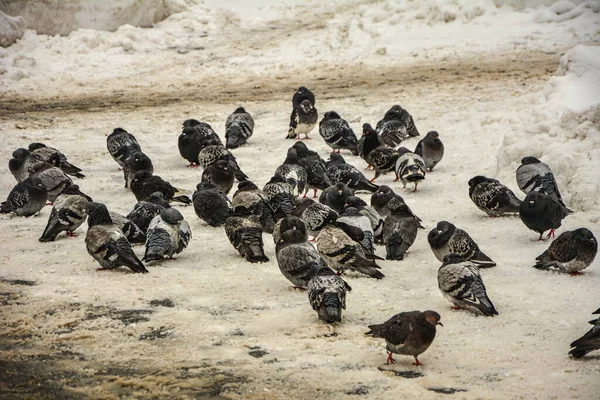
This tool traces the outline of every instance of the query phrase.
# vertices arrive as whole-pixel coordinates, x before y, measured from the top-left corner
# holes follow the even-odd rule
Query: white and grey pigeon
[[[432,251],[439,261],[443,261],[445,256],[452,253],[456,253],[460,255],[465,259],[473,262],[482,268],[493,267],[497,264],[480,250],[479,247],[466,231],[458,228],[453,224],[447,221],[440,221],[435,228],[430,231],[428,235],[428,241]]]
[[[276,174],[265,185],[262,190],[268,200],[277,220],[290,214],[293,209],[298,193],[296,190],[296,180],[292,178],[285,178]]]
[[[573,211],[568,209],[564,203],[560,194],[556,180],[549,166],[538,159],[529,155],[521,160],[522,165],[517,168],[516,175],[517,184],[522,191],[527,194],[532,191],[534,191],[542,193],[552,197],[563,207],[567,213],[571,213]]]
[[[6,200],[0,204],[0,213],[13,213],[18,216],[29,217],[39,212],[46,204],[48,198],[48,194],[43,182],[39,177],[31,177],[19,182],[13,187]]]
[[[24,148],[18,148],[12,153],[12,157],[9,161],[9,169],[11,173],[19,183],[30,176],[34,166],[46,162],[45,158],[43,155],[33,152],[33,153]]]
[[[86,176],[80,172],[83,170],[68,162],[67,157],[61,152],[58,149],[50,147],[38,142],[34,142],[29,144],[28,148],[32,153],[40,155],[44,158],[44,161],[63,170],[67,174],[79,178],[83,178]]]
[[[555,270],[568,273],[573,276],[581,274],[581,271],[590,266],[598,252],[598,244],[597,240],[591,231],[586,228],[579,228],[579,229],[564,232],[560,235],[550,244],[549,248],[536,258],[535,268],[543,270]]]
[[[308,284],[308,297],[313,310],[317,311],[319,320],[323,320],[327,323],[341,322],[342,316],[342,310],[346,308],[346,292],[350,291],[353,289],[329,267],[323,265],[319,270],[312,278]]]
[[[416,145],[414,153],[422,157],[429,172],[433,171],[433,169],[442,159],[444,155],[444,146],[439,137],[439,133],[435,131],[431,131]]]
[[[395,119],[402,122],[406,128],[409,137],[415,137],[420,135],[415,125],[414,120],[410,113],[405,109],[399,105],[393,105],[388,111],[384,119],[391,120]]]
[[[56,198],[46,226],[41,236],[38,240],[41,242],[47,242],[54,241],[60,232],[66,232],[67,236],[76,236],[73,232],[83,224],[87,217],[86,206],[92,199],[81,191],[77,185],[73,184],[64,189],[62,193]]]
[[[228,217],[224,225],[225,232],[230,242],[242,257],[244,257],[249,263],[266,262],[270,261],[264,253],[264,246],[262,236],[262,229],[259,216],[251,213],[245,207],[235,209],[230,217]]]
[[[373,206],[378,213],[384,218],[390,215],[392,210],[389,206],[395,203],[390,203],[392,199],[397,199],[402,203],[406,204],[403,198],[399,195],[394,192],[389,186],[385,185],[381,185],[377,191],[373,193],[370,200],[371,206]],[[420,224],[423,221],[418,217],[411,211],[410,211]],[[421,224],[418,228],[424,228]]]
[[[276,168],[274,176],[278,176],[286,179],[291,178],[295,180],[297,185],[297,195],[304,194],[306,189],[308,176],[305,168],[300,164],[297,152],[295,148],[291,147],[287,150],[287,154],[286,158],[282,164]]]
[[[345,160],[341,154],[335,153],[331,153],[330,158],[327,162],[327,174],[333,184],[340,182],[345,184],[346,186],[355,191],[361,191],[374,192],[380,187],[377,185],[372,183],[355,167],[345,162]]]
[[[163,192],[154,192],[145,199],[137,203],[134,207],[134,209],[125,217],[139,227],[142,232],[147,232],[149,226],[151,221],[155,216],[160,214],[163,210],[170,207],[169,202],[164,197]]]
[[[295,138],[302,139],[298,136],[304,134],[306,139],[310,139],[308,135],[316,125],[318,118],[318,111],[312,102],[306,98],[297,106],[293,108],[290,120],[288,134],[286,138],[291,139]]]
[[[319,122],[319,133],[326,143],[326,144],[339,153],[340,149],[349,149],[353,155],[358,155],[357,144],[357,138],[347,121],[341,118],[339,114],[334,111],[325,112],[323,119]]]
[[[137,140],[134,135],[121,128],[115,128],[111,134],[107,138],[107,149],[114,160],[118,163],[121,168],[124,168],[126,160],[136,151],[141,151],[141,148]]]
[[[387,111],[382,120],[379,121],[376,126],[376,130],[381,142],[390,147],[397,148],[403,140],[407,139],[409,136],[407,128],[405,124],[401,119],[401,113],[395,108],[393,107]]]
[[[373,206],[369,205],[363,200],[356,196],[351,196],[346,198],[345,207],[353,207],[357,209],[359,213],[365,216],[369,219],[371,226],[373,232],[375,237],[375,243],[382,243],[382,236],[384,221],[383,219],[375,209]]]
[[[147,155],[140,151],[136,151],[127,158],[123,170],[125,183],[125,187],[130,187],[136,173],[143,171],[147,171],[151,174],[155,173],[154,172],[154,168],[151,159]]]
[[[164,210],[151,221],[146,235],[147,237],[145,244],[146,249],[143,261],[161,260],[165,257],[172,258],[174,254],[179,254],[187,247],[192,236],[191,228],[180,212],[174,208],[169,208]]]
[[[392,213],[385,219],[383,227],[383,242],[386,247],[386,259],[391,260],[403,260],[405,254],[415,241],[419,225],[418,221],[405,204],[394,198],[391,201]]]
[[[45,162],[43,163],[39,163],[32,167],[31,174],[32,177],[39,177],[48,191],[48,202],[53,203],[61,192],[68,186],[72,184],[72,179],[59,168]]]
[[[328,206],[320,203],[311,203],[303,212],[301,218],[305,223],[310,234],[314,236],[327,224],[331,222],[335,222],[338,218],[339,214]]]
[[[497,180],[478,175],[472,178],[468,181],[469,189],[469,195],[474,204],[481,210],[490,216],[495,217],[510,213],[518,213],[521,202],[512,191]]]
[[[254,118],[242,107],[238,107],[234,112],[227,117],[225,127],[226,148],[231,149],[236,148],[246,143],[248,139],[252,136],[254,128]]]
[[[206,141],[205,146],[200,151],[198,155],[198,162],[201,167],[205,169],[220,160],[225,160],[231,166],[236,180],[241,181],[248,179],[248,177],[240,168],[234,155],[224,146],[218,141],[213,139]]]
[[[407,183],[414,183],[414,190],[416,193],[419,182],[425,179],[426,171],[426,166],[424,160],[418,155],[403,147],[398,150],[398,158],[395,165],[395,171],[397,176],[400,180],[405,188]]]
[[[438,286],[443,296],[456,307],[454,308],[465,309],[476,314],[481,314],[485,316],[494,316],[499,314],[488,296],[478,268],[473,262],[466,261],[460,254],[452,253],[445,256],[442,265],[438,271]]]
[[[344,207],[337,220],[337,224],[344,224],[358,228],[363,234],[363,240],[360,242],[365,249],[371,253],[375,253],[375,236],[369,218],[359,213],[358,209],[353,207]]]

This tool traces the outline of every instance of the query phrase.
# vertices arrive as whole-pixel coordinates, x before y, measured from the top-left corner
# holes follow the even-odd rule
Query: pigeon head
[[[119,127],[114,129],[111,135],[126,133],[128,133],[127,131],[122,128]]]
[[[379,189],[373,193],[371,199],[371,203],[375,202],[378,204],[385,205],[395,194],[391,188],[389,186],[385,185],[380,185]]]
[[[299,157],[303,157],[307,155],[308,155],[309,150],[305,143],[302,142],[302,141],[298,141],[291,146],[292,148],[296,149],[296,151]]]
[[[426,310],[428,311],[424,311],[421,315],[427,323],[431,324],[431,325],[435,326],[439,325],[442,326],[444,325],[440,322],[441,316],[437,312],[430,310]]]
[[[345,164],[345,160],[341,154],[335,152],[330,154],[330,157],[328,161],[331,164],[329,165]]]
[[[298,160],[298,155],[296,149],[292,147],[291,147],[287,150],[287,154],[284,164],[298,164],[299,158]]]
[[[363,127],[363,136],[377,135],[376,131],[374,130],[370,124],[366,123],[364,123],[362,129]]]
[[[439,133],[436,131],[429,131],[425,137],[426,138],[431,139],[429,140],[438,139],[439,137]]]
[[[81,192],[80,187],[76,184],[71,183],[66,186],[61,193],[61,194],[74,195],[79,195],[85,198],[89,201],[93,201],[91,197]]]
[[[133,153],[128,159],[128,160],[131,164],[132,165],[140,165],[146,163],[151,160],[150,159],[150,158],[142,152],[136,151],[138,152]]]
[[[132,182],[142,182],[151,177],[153,175],[148,171],[138,171],[134,176]]]
[[[297,230],[304,233],[306,232],[306,227],[305,222],[295,216],[289,216],[282,219],[280,225],[280,232],[283,232],[292,229]]]
[[[201,124],[202,123],[197,120],[193,119],[188,119],[183,122],[183,127],[185,128],[189,127],[193,127]]]
[[[28,149],[33,152],[34,151],[38,149],[48,147],[44,144],[39,142],[34,142],[29,144]]]
[[[472,188],[476,187],[480,183],[489,181],[489,178],[479,175],[470,179],[468,182],[469,187]]]
[[[37,188],[37,190],[46,191],[47,191],[47,189],[41,178],[37,177],[31,177],[24,180],[23,182],[28,182],[31,188]]]
[[[18,148],[12,153],[12,157],[15,159],[25,159],[30,153],[30,151],[24,148]]]
[[[303,112],[307,114],[311,112],[313,109],[314,108],[312,104],[309,100],[303,100],[300,104],[300,108],[301,108]]]
[[[233,112],[236,113],[246,113],[245,109],[243,107],[239,107]]]
[[[398,216],[405,217],[412,216],[412,214],[409,209],[407,205],[398,199],[394,198],[388,203],[389,209],[390,207],[391,214]]]
[[[144,201],[151,203],[160,205],[164,207],[170,207],[169,203],[168,201],[164,199],[164,195],[162,192],[158,191],[154,192],[147,197]]]
[[[386,121],[395,120],[400,120],[402,112],[404,111],[401,106],[397,105],[394,105],[386,112],[383,119]]]
[[[229,171],[230,167],[228,162],[224,160],[219,160],[214,163],[215,167],[216,168],[223,171]]]
[[[367,205],[365,201],[360,198],[356,196],[350,196],[345,199],[345,206],[343,207],[353,207],[359,209]]]
[[[180,138],[186,138],[191,137],[196,134],[197,134],[197,130],[195,128],[191,127],[187,127],[183,128]]]
[[[316,276],[332,276],[337,274],[330,268],[331,267],[326,266],[322,266],[317,272],[315,275]]]
[[[326,111],[323,117],[323,120],[337,119],[341,119],[340,115],[337,112],[333,111],[328,111],[327,113]]]
[[[280,238],[277,244],[278,245],[285,243],[304,243],[307,239],[307,234],[294,229],[289,229],[280,233]]]
[[[546,199],[547,195],[544,194],[539,192],[534,191],[530,191],[522,202],[529,208],[536,208],[543,207],[546,203]]]
[[[348,206],[349,207],[344,207],[342,212],[341,215],[344,216],[356,216],[360,215],[360,214],[357,208]]]
[[[162,220],[169,224],[173,224],[172,225],[176,224],[184,219],[182,215],[177,209],[173,208],[169,208],[163,211],[162,211],[160,215]]]
[[[573,231],[573,236],[574,236],[576,240],[583,242],[592,242],[597,248],[597,240],[593,234],[589,229],[585,228],[579,228]]]
[[[346,185],[344,183],[340,182],[339,182],[334,185],[334,187],[336,192],[340,195],[342,195],[346,189]]]
[[[251,181],[249,180],[245,180],[238,183],[238,190],[243,191],[259,190],[258,186]]]
[[[535,157],[531,156],[523,157],[521,161],[522,165],[527,165],[531,164],[540,163],[540,160]]]
[[[462,255],[455,253],[452,253],[445,255],[443,259],[443,263],[444,265],[460,263],[465,261],[464,257]]]
[[[452,236],[457,228],[453,224],[447,221],[440,221],[435,228],[430,231],[428,235],[428,242],[432,248],[440,248],[444,246]]]
[[[96,225],[105,225],[112,224],[113,222],[107,209],[105,205],[101,203],[89,202],[85,209],[88,215],[88,225],[90,228]]]

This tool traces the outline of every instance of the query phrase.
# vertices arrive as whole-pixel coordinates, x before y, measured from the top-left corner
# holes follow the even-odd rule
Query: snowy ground
[[[196,217],[191,207],[180,208],[193,229],[192,243],[176,260],[151,266],[147,276],[120,271],[100,272],[85,250],[83,227],[78,238],[38,243],[51,208],[46,207],[37,218],[0,217],[0,316],[0,393],[10,398],[237,398],[260,399],[299,398],[440,398],[448,396],[427,389],[456,389],[455,398],[595,398],[600,388],[600,358],[596,354],[579,361],[568,359],[568,344],[588,330],[587,322],[599,305],[600,263],[598,259],[579,277],[541,272],[530,267],[547,246],[516,217],[488,218],[469,201],[467,180],[478,173],[499,178],[519,195],[513,172],[524,153],[539,155],[554,168],[565,199],[577,212],[564,220],[560,231],[586,226],[600,238],[597,192],[598,183],[579,180],[572,170],[587,172],[599,166],[598,145],[598,97],[585,96],[585,107],[570,111],[579,130],[573,135],[552,95],[584,73],[555,77],[561,55],[579,43],[596,44],[599,18],[596,3],[557,2],[554,6],[517,11],[488,2],[455,1],[447,5],[433,0],[424,2],[346,2],[273,5],[263,0],[263,8],[238,12],[212,8],[211,1],[163,21],[153,31],[124,26],[115,33],[79,30],[66,37],[46,37],[28,30],[21,42],[0,51],[0,127],[5,141],[0,164],[7,165],[12,150],[37,140],[59,148],[88,175],[78,183],[89,196],[124,214],[135,205],[134,195],[122,187],[122,175],[106,150],[106,136],[118,125],[135,134],[159,175],[180,187],[193,190],[202,172],[186,168],[176,148],[181,122],[190,117],[208,122],[222,135],[226,116],[241,104],[255,116],[256,130],[248,144],[234,152],[243,170],[261,186],[285,157],[291,94],[301,84],[315,91],[319,113],[336,109],[359,134],[363,122],[376,123],[391,105],[399,102],[411,112],[421,133],[437,129],[447,149],[444,160],[415,193],[402,190],[389,174],[377,180],[398,190],[425,225],[404,262],[381,261],[386,278],[380,281],[348,275],[352,290],[342,324],[333,327],[318,322],[305,293],[294,291],[277,267],[271,236],[264,236],[269,263],[254,265],[240,260],[221,228],[210,228]],[[437,289],[436,275],[439,264],[428,247],[426,233],[443,218],[468,231],[498,266],[482,273],[499,317],[485,318],[451,310]],[[419,358],[426,366],[413,368],[411,358],[399,356],[393,371],[379,371],[385,359],[384,341],[363,336],[368,324],[382,322],[397,312],[413,310],[438,310],[444,323],[430,349]],[[329,150],[315,131],[307,145],[326,156]],[[7,170],[0,178],[0,193],[7,194],[16,182]],[[348,161],[363,168],[363,160],[344,154]],[[409,139],[406,146],[413,149],[418,139]],[[571,154],[557,154],[561,145]]]

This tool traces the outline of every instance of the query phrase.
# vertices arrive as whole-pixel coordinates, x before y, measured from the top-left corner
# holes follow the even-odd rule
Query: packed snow
[[[357,1],[218,2],[185,1],[184,9],[147,29],[124,24],[113,32],[82,28],[64,36],[49,36],[27,29],[21,39],[0,51],[0,127],[5,141],[0,163],[6,166],[13,150],[36,140],[59,149],[88,176],[76,182],[87,195],[126,215],[136,203],[133,194],[123,186],[123,175],[106,150],[106,136],[118,126],[134,134],[154,164],[156,174],[191,192],[202,176],[178,154],[177,141],[183,120],[193,118],[210,123],[223,139],[225,118],[241,104],[257,122],[249,143],[233,151],[243,171],[262,188],[294,142],[286,139],[293,91],[303,84],[315,92],[318,114],[335,109],[360,136],[363,122],[375,124],[392,104],[402,104],[413,116],[422,135],[436,129],[447,150],[444,158],[414,194],[385,174],[375,182],[392,186],[425,224],[404,261],[380,261],[385,278],[379,281],[351,274],[344,277],[352,287],[341,324],[321,324],[303,292],[293,290],[278,268],[271,235],[263,235],[268,263],[250,264],[241,259],[221,228],[211,228],[198,219],[192,207],[178,207],[192,229],[193,239],[176,260],[147,264],[150,274],[132,274],[128,270],[98,271],[84,245],[86,223],[76,239],[60,236],[52,243],[38,243],[51,208],[30,219],[0,215],[0,316],[1,391],[14,398],[24,394],[62,398],[191,398],[201,396],[232,399],[345,398],[563,398],[593,399],[598,393],[599,358],[592,353],[582,361],[568,358],[569,344],[586,332],[600,297],[600,259],[596,259],[581,277],[540,271],[530,267],[551,242],[541,241],[515,216],[489,218],[469,200],[467,180],[479,174],[497,178],[523,199],[513,175],[523,156],[534,155],[551,166],[566,204],[574,210],[556,233],[587,226],[599,238],[599,96],[600,53],[597,41],[600,8],[595,1]],[[499,316],[487,318],[452,310],[437,288],[438,263],[427,243],[427,232],[443,219],[463,228],[498,265],[481,273]],[[412,357],[396,356],[397,364],[386,367],[385,341],[364,336],[368,324],[381,323],[398,312],[429,309],[440,312],[442,324],[432,345],[419,359],[425,366],[414,368]],[[325,158],[330,150],[314,129],[306,144]],[[0,177],[0,192],[6,197],[16,182],[7,169]],[[343,151],[345,159],[363,171],[366,162]],[[412,151],[420,138],[404,142]],[[133,248],[140,257],[144,246]]]

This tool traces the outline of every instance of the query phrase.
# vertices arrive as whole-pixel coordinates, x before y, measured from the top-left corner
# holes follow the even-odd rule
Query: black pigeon
[[[522,221],[529,229],[541,234],[538,240],[542,240],[543,232],[550,230],[546,238],[554,237],[554,231],[562,225],[562,220],[568,215],[568,211],[555,197],[536,191],[530,191],[521,204],[519,210],[519,215]]]
[[[277,233],[274,232],[274,239],[277,235],[276,248],[276,256],[281,273],[297,288],[307,289],[309,282],[318,272],[320,268],[328,266],[313,245],[308,242],[308,236],[305,223],[300,219],[294,216],[290,216],[280,220]]]
[[[293,209],[295,204],[295,201],[297,197],[295,193],[296,181],[291,178],[286,179],[280,176],[273,176],[265,185],[262,190],[268,200],[275,215],[276,219],[279,219],[289,215]]]
[[[522,159],[522,165],[517,168],[516,175],[517,184],[522,191],[527,194],[532,191],[543,193],[550,196],[560,203],[562,207],[564,207],[566,212],[571,213],[572,211],[565,206],[561,196],[554,176],[549,166],[535,157],[529,156]]]
[[[424,312],[417,311],[403,312],[395,315],[382,324],[370,325],[367,327],[371,330],[365,334],[370,335],[376,338],[384,338],[386,341],[386,348],[388,356],[385,364],[395,363],[392,354],[410,355],[416,359],[413,365],[418,366],[424,365],[418,361],[418,355],[426,351],[433,341],[436,335],[436,325],[443,326],[440,320],[440,315],[434,311],[428,310]]]
[[[234,176],[234,172],[230,164],[226,161],[221,159],[210,165],[203,171],[201,181],[204,182],[212,183],[221,191],[227,194],[231,191],[235,179]]]
[[[0,204],[0,213],[13,213],[18,216],[28,217],[37,213],[44,207],[48,198],[48,194],[45,185],[39,177],[30,177],[16,184],[9,194],[7,200]]]
[[[230,166],[236,180],[241,181],[248,179],[248,177],[240,168],[234,155],[224,146],[220,143],[214,140],[210,140],[206,142],[206,146],[201,150],[198,157],[200,166],[205,169],[220,160],[227,161]]]
[[[358,155],[357,144],[357,140],[356,136],[346,120],[342,119],[335,111],[330,111],[325,113],[323,118],[319,124],[319,133],[328,145],[339,153],[340,149],[349,149],[353,155]]]
[[[383,242],[386,247],[386,259],[391,260],[403,260],[405,254],[416,239],[419,223],[407,206],[396,199],[392,199],[392,213],[385,219],[383,227]]]
[[[254,128],[254,121],[251,115],[245,111],[244,107],[238,107],[233,113],[228,116],[225,125],[226,148],[231,149],[236,148],[246,143],[248,139],[252,136]]]
[[[398,150],[398,158],[396,162],[395,169],[396,176],[399,178],[405,188],[407,183],[414,183],[414,190],[416,193],[419,182],[425,179],[426,169],[424,160],[418,155],[403,147]]]
[[[231,202],[227,197],[227,195],[216,187],[213,183],[207,182],[202,182],[197,185],[197,188],[192,197],[193,199],[194,209],[197,216],[209,225],[214,227],[223,225],[227,219],[231,214]]]
[[[345,207],[353,207],[357,209],[359,213],[365,216],[369,219],[376,243],[382,243],[382,237],[384,221],[383,219],[373,206],[369,205],[363,200],[356,196],[351,196],[346,198]]]
[[[309,150],[303,142],[299,141],[292,146],[296,151],[298,158],[298,164],[304,168],[307,174],[307,183],[304,195],[305,198],[308,190],[313,189],[314,193],[313,198],[315,198],[317,190],[323,190],[332,185],[333,184],[326,172],[326,165],[324,160],[316,152]]]
[[[142,231],[136,224],[123,215],[109,210],[109,215],[114,225],[118,227],[123,233],[127,239],[130,243],[143,244],[146,240],[146,231]]]
[[[250,263],[265,262],[269,261],[268,257],[264,254],[264,248],[262,236],[262,230],[258,216],[251,213],[244,209],[239,210],[235,209],[233,215],[226,219],[224,227],[226,234],[230,242],[239,253],[243,257]]]
[[[45,163],[39,163],[32,167],[31,174],[32,177],[39,177],[43,183],[47,190],[48,196],[47,200],[51,203],[53,203],[62,191],[73,183],[71,178],[63,172],[60,168],[52,166],[53,165],[43,162]]]
[[[407,127],[401,119],[402,113],[393,107],[384,114],[384,118],[377,123],[376,130],[381,142],[389,147],[396,148],[401,144],[401,142],[409,137]]]
[[[258,186],[248,179],[238,184],[238,190],[232,195],[232,207],[235,209],[243,207],[251,213],[259,216],[260,221],[263,232],[269,233],[273,233],[276,218],[274,209],[266,194],[258,188]]]
[[[598,244],[597,240],[591,231],[586,228],[579,228],[579,229],[564,232],[560,235],[550,244],[549,248],[536,258],[535,268],[547,270],[548,269],[569,273],[573,276],[579,275],[581,271],[590,266],[596,256],[598,249]]]
[[[339,213],[344,207],[346,198],[354,195],[353,191],[347,187],[344,183],[339,182],[334,185],[324,190],[321,194],[319,198],[319,202],[328,206],[334,210]]]
[[[304,100],[308,100],[314,107],[315,103],[315,96],[310,90],[303,86],[300,86],[294,94],[292,98],[292,105],[294,108],[299,106]]]
[[[444,146],[439,137],[439,133],[435,131],[431,131],[421,140],[420,140],[415,149],[414,153],[422,157],[425,163],[427,170],[431,172],[436,165],[441,161],[444,155]]]
[[[286,158],[282,164],[278,166],[273,176],[278,176],[284,178],[284,179],[291,178],[295,180],[297,184],[298,195],[304,193],[307,185],[308,176],[304,167],[299,164],[299,159],[295,148],[289,147]]]
[[[172,201],[177,201],[186,204],[191,204],[192,202],[187,195],[182,195],[174,196],[182,190],[173,187],[169,182],[163,180],[160,176],[153,175],[146,171],[141,171],[135,175],[130,188],[138,201],[144,200],[153,193],[160,192],[163,194],[165,200]]]
[[[428,234],[428,241],[432,251],[438,260],[443,262],[446,255],[453,253],[457,253],[465,259],[474,263],[483,268],[489,267],[493,267],[497,264],[481,251],[478,246],[468,233],[463,230],[458,228],[453,224],[447,221],[439,221],[435,229],[434,227]]]
[[[26,179],[30,176],[34,166],[46,162],[45,158],[40,154],[31,152],[27,149],[19,148],[12,153],[12,158],[9,162],[9,170],[18,182],[20,182]]]
[[[444,257],[443,263],[438,272],[438,286],[444,297],[449,301],[457,308],[462,309],[466,309],[477,314],[481,314],[485,316],[494,316],[499,314],[486,293],[486,289],[480,274],[479,269],[473,262],[465,260],[461,255],[454,253],[450,253]]]
[[[178,148],[181,156],[189,162],[188,167],[197,167],[199,164],[198,154],[203,148],[207,146],[209,141],[213,141],[216,143],[221,144],[220,139],[209,124],[198,121],[194,119],[190,119],[185,121],[184,120],[182,132],[178,138]]]
[[[146,235],[147,237],[145,243],[146,249],[143,261],[162,260],[165,256],[172,259],[174,254],[179,254],[187,247],[192,236],[192,233],[189,224],[184,219],[181,213],[176,208],[167,208],[154,218],[151,222]]]
[[[391,214],[392,210],[390,206],[394,205],[395,207],[395,202],[389,202],[393,199],[397,199],[400,203],[406,204],[403,198],[399,195],[394,192],[389,186],[385,185],[381,185],[377,191],[373,193],[370,200],[371,204],[375,209],[381,216],[383,218],[385,218]],[[413,213],[409,207],[409,210],[419,223],[419,228],[424,228],[420,223],[423,221]]]
[[[126,159],[123,169],[124,176],[125,182],[125,187],[130,187],[132,180],[136,173],[142,171],[146,171],[153,175],[154,169],[153,164],[151,160],[147,155],[140,151],[136,151]]]
[[[407,110],[403,108],[399,105],[394,105],[387,111],[385,115],[384,120],[391,121],[396,120],[401,122],[405,126],[407,133],[409,137],[415,137],[420,135],[414,123],[413,118]]]
[[[469,195],[474,204],[481,210],[487,213],[489,216],[494,217],[509,213],[518,213],[521,202],[509,188],[503,185],[497,180],[481,176],[475,176],[468,181],[469,189]]]
[[[112,269],[122,266],[126,266],[135,272],[147,273],[148,272],[143,264],[135,254],[129,242],[121,230],[114,224],[106,207],[104,204],[91,202],[87,204],[88,222],[89,227],[85,239],[87,251],[101,266],[100,270]]]
[[[318,112],[313,103],[309,100],[303,100],[299,105],[293,108],[290,120],[288,133],[286,138],[291,139],[299,137],[299,135],[304,134],[306,139],[311,139],[307,136],[315,126],[318,120]]]
[[[399,156],[398,152],[396,150],[381,143],[375,130],[373,130],[370,124],[365,123],[363,126],[363,135],[365,138],[363,152],[364,157],[367,162],[375,171],[375,175],[371,182],[373,182],[380,174],[390,172],[395,170],[396,162]],[[399,179],[397,175],[395,179]]]
[[[323,320],[327,323],[341,322],[342,314],[342,310],[346,308],[346,292],[353,290],[344,280],[335,274],[335,272],[326,266],[322,266],[309,282],[308,287],[308,295],[309,301],[313,310],[317,311],[319,320]]]
[[[67,161],[67,157],[57,149],[49,147],[42,143],[35,142],[29,144],[28,149],[33,153],[41,155],[44,159],[44,161],[50,164],[63,170],[66,174],[80,178],[85,178],[85,175],[81,173],[82,170]]]
[[[303,212],[311,205],[316,203],[313,199],[309,198],[299,198],[295,200],[294,206],[290,214],[299,218],[302,218]]]
[[[338,225],[343,224],[356,228],[362,232],[362,239],[360,243],[368,252],[373,253],[375,252],[375,236],[371,224],[371,222],[368,217],[360,213],[357,208],[344,205],[337,220]]]
[[[336,153],[332,153],[327,163],[327,174],[332,182],[335,183],[341,182],[354,191],[362,191],[375,192],[380,187],[372,183],[355,167],[346,163],[342,155]]]
[[[584,356],[590,352],[600,349],[600,317],[589,321],[589,325],[590,324],[594,326],[580,338],[569,345],[573,348],[569,351],[569,355],[575,358],[580,358]],[[600,314],[600,308],[593,313],[596,315]]]
[[[141,148],[137,140],[134,135],[121,128],[115,128],[111,134],[107,138],[107,148],[110,154],[113,158],[120,166],[120,167],[124,169],[126,160],[136,151],[141,151]]]
[[[67,236],[76,236],[73,232],[83,224],[87,217],[86,206],[93,199],[81,192],[78,186],[73,184],[64,189],[62,193],[56,198],[46,226],[41,236],[38,240],[41,242],[47,242],[54,241],[60,232],[66,232]]]
[[[133,210],[125,217],[136,225],[142,232],[146,233],[152,219],[170,206],[169,202],[164,197],[163,192],[155,192],[135,205]]]

